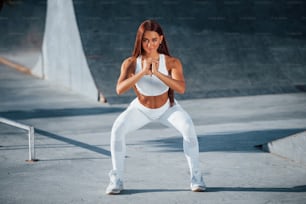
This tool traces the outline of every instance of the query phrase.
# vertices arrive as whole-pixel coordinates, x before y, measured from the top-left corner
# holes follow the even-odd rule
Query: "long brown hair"
[[[142,22],[139,27],[136,36],[136,41],[135,39],[134,49],[132,53],[133,58],[134,57],[137,57],[143,53],[142,43],[142,39],[145,31],[154,31],[158,33],[159,35],[163,35],[163,40],[159,47],[157,51],[162,54],[164,54],[170,56],[170,55],[166,41],[163,31],[161,27],[156,21],[152,20],[147,20],[143,22]]]
[[[137,32],[136,37],[134,48],[132,55],[132,57],[134,57],[136,58],[144,52],[143,48],[142,47],[142,39],[145,31],[154,31],[158,33],[159,35],[163,35],[163,40],[159,47],[157,51],[162,54],[164,54],[170,56],[170,55],[166,41],[163,31],[161,27],[156,21],[152,20],[147,20],[140,24],[140,25]],[[170,106],[172,107],[174,104],[174,90],[169,88],[168,93],[168,94],[170,101]],[[169,71],[170,76],[171,75],[171,71]]]

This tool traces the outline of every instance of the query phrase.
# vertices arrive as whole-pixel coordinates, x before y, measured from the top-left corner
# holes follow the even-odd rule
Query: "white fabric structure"
[[[33,74],[56,83],[56,84],[61,85],[97,101],[98,97],[98,91],[96,85],[89,69],[83,49],[74,11],[73,3],[72,0],[48,0],[47,5],[47,11],[45,29],[42,48],[42,52],[37,63],[32,71]]]

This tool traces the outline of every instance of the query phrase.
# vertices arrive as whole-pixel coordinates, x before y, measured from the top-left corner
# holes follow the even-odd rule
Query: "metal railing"
[[[35,144],[34,131],[34,127],[32,126],[27,125],[11,120],[1,117],[0,118],[0,122],[11,126],[26,130],[28,131],[28,136],[29,156],[28,160],[25,161],[30,162],[34,162],[39,160],[35,159]]]

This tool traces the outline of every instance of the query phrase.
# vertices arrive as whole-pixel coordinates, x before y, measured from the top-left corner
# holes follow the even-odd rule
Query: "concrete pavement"
[[[39,161],[34,163],[27,163],[27,136],[25,132],[0,123],[0,203],[75,203],[148,203],[255,203],[306,203],[306,164],[300,163],[259,150],[255,146],[306,130],[306,93],[189,100],[181,100],[180,104],[188,111],[195,123],[200,145],[200,158],[205,180],[208,187],[207,193],[193,193],[189,191],[189,179],[187,163],[182,150],[182,138],[175,130],[153,123],[127,136],[127,158],[125,190],[121,196],[107,196],[104,192],[109,180],[107,175],[111,167],[109,147],[109,137],[112,124],[116,117],[126,108],[128,104],[118,104],[112,105],[93,102],[67,90],[0,65],[0,116],[34,126],[36,133],[36,156]]]

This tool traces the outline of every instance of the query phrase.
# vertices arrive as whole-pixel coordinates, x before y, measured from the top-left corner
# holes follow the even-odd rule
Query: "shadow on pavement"
[[[289,188],[264,187],[260,188],[256,187],[207,187],[206,191],[201,193],[209,193],[226,191],[229,192],[306,192],[306,185],[302,186],[297,186]],[[144,193],[164,192],[192,192],[188,189],[124,189],[120,195],[130,195]]]
[[[0,115],[3,117],[12,119],[17,120],[25,119],[42,118],[61,117],[82,116],[95,115],[104,114],[108,114],[112,113],[121,112],[125,109],[123,108],[115,108],[117,107],[106,108],[100,107],[102,108],[73,108],[53,109],[38,109],[30,110],[26,111],[22,110],[6,111],[0,112]]]
[[[142,193],[146,193],[163,192],[174,192],[185,191],[189,191],[189,189],[124,189],[121,194],[124,195],[129,195]]]
[[[259,149],[255,147],[258,145],[264,144],[270,141],[281,138],[298,133],[305,130],[301,129],[279,129],[277,130],[267,130],[253,131],[241,132],[227,133],[223,133],[212,135],[198,135],[199,144],[199,148],[200,152],[224,151],[243,152],[259,152]],[[174,152],[183,151],[183,136],[177,136],[163,139],[144,141],[147,143],[158,147],[158,151],[170,152]]]
[[[206,192],[217,192],[224,191],[241,192],[306,192],[306,185],[302,186],[297,186],[290,188],[272,188],[274,187],[269,188],[265,187],[261,188],[253,187],[208,187]]]
[[[70,144],[95,152],[99,154],[105,155],[110,157],[111,155],[110,151],[107,150],[100,147],[99,147],[82,142],[69,138],[59,135],[53,133],[40,129],[35,129],[35,131],[36,133],[41,135],[44,136],[54,139]]]

